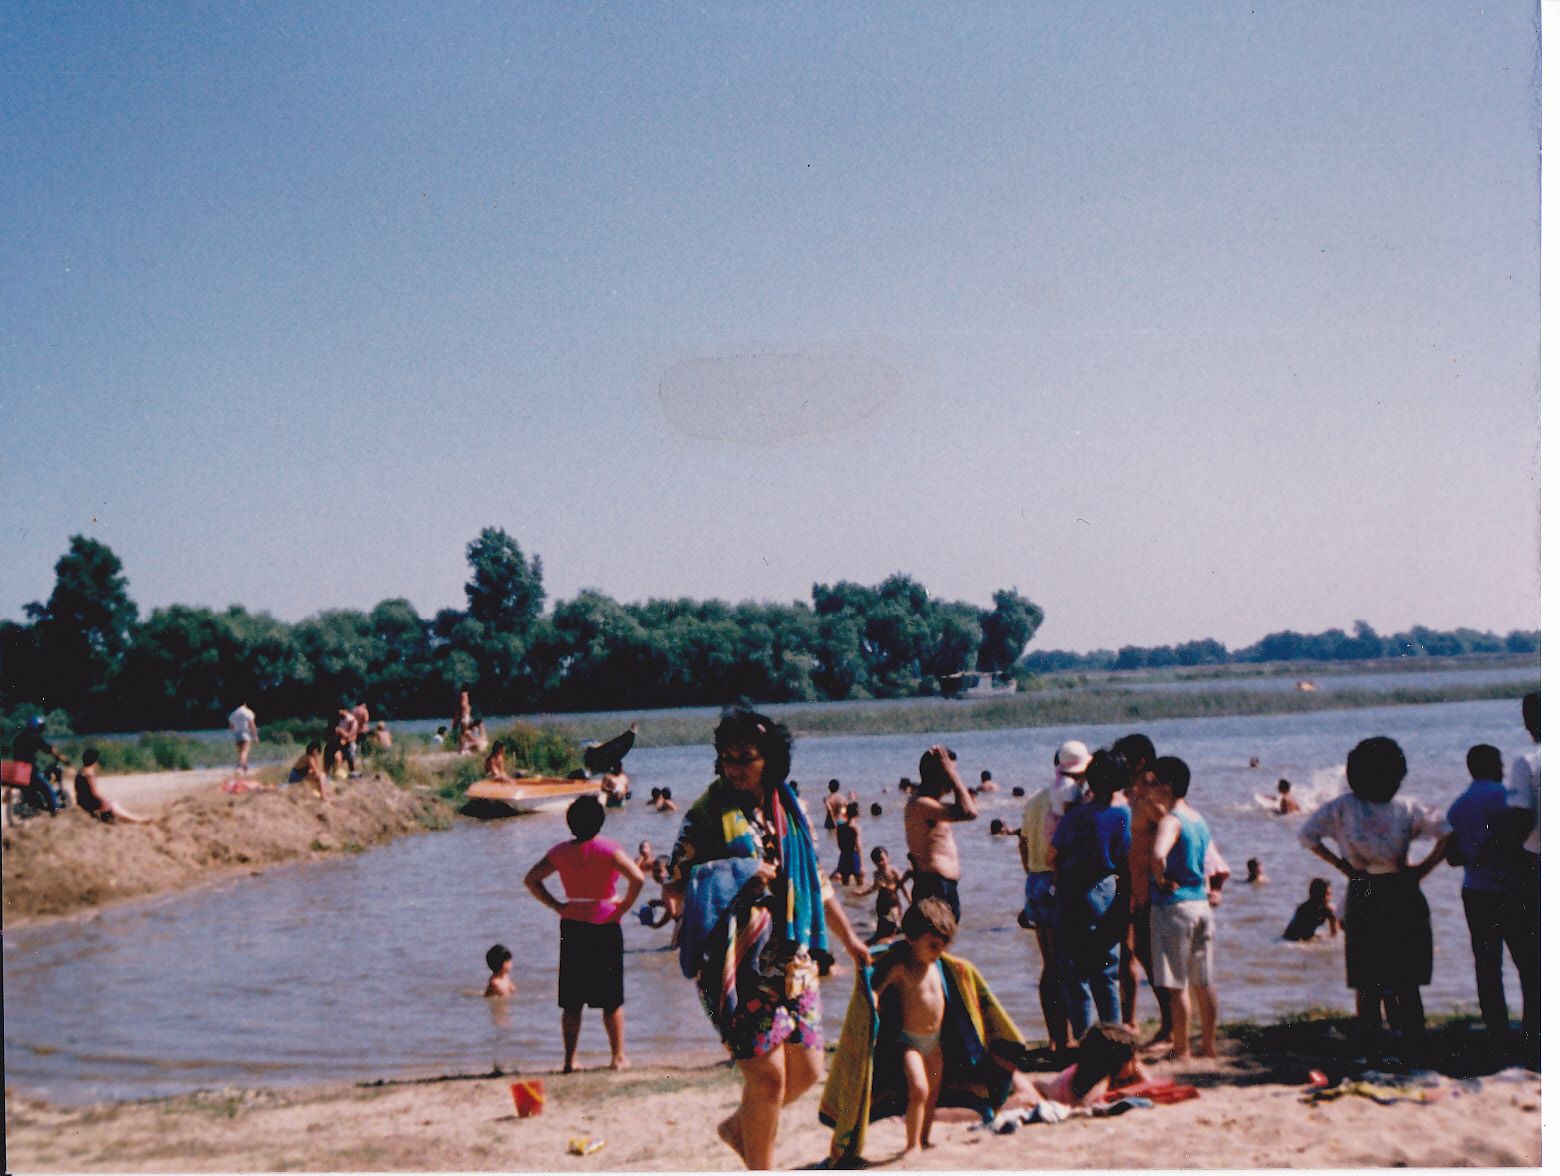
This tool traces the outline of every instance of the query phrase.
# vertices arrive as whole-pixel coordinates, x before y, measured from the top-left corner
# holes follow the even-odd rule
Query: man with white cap
[[[1079,740],[1068,740],[1053,755],[1054,779],[1049,785],[1042,784],[1025,806],[1019,838],[1019,856],[1026,874],[1024,914],[1029,925],[1033,928],[1041,955],[1039,996],[1042,1012],[1053,1052],[1071,1048],[1060,960],[1056,958],[1056,924],[1057,914],[1054,880],[1055,849],[1051,841],[1063,814],[1082,798],[1082,780],[1091,758],[1088,746]]]

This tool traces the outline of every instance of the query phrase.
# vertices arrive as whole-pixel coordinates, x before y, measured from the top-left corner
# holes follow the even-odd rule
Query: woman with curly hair
[[[781,1108],[802,1095],[822,1075],[824,1043],[817,977],[832,965],[827,930],[832,930],[855,961],[865,965],[871,954],[852,928],[819,864],[810,825],[794,790],[786,783],[791,767],[791,736],[785,726],[749,709],[724,713],[715,731],[716,779],[688,811],[671,858],[672,883],[685,894],[679,942],[684,975],[696,979],[702,1003],[743,1076],[743,1093],[737,1110],[716,1128],[750,1169],[771,1169]]]

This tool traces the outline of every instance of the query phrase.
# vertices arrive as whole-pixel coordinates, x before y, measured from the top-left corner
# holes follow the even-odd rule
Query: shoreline
[[[112,1171],[353,1171],[738,1170],[737,1158],[713,1135],[713,1124],[737,1103],[741,1078],[730,1063],[646,1064],[625,1070],[520,1071],[542,1081],[547,1101],[541,1115],[520,1120],[510,1097],[512,1073],[315,1084],[291,1088],[231,1087],[168,1097],[68,1106],[5,1091],[9,1170]],[[1536,1166],[1541,1160],[1541,1079],[1522,1070],[1443,1079],[1424,1101],[1377,1102],[1354,1094],[1312,1104],[1307,1101],[1306,1075],[1325,1036],[1314,1024],[1249,1028],[1248,1041],[1225,1041],[1225,1058],[1151,1065],[1151,1074],[1197,1087],[1197,1099],[1105,1119],[1078,1118],[998,1136],[961,1121],[938,1121],[932,1151],[902,1158],[903,1128],[899,1119],[880,1120],[870,1130],[864,1155],[870,1165],[912,1169],[998,1170],[1051,1169]],[[779,1169],[815,1165],[827,1155],[830,1131],[816,1119],[819,1085],[783,1112],[775,1163]],[[605,1145],[586,1157],[569,1154],[576,1136]],[[1446,1026],[1431,1031],[1450,1050],[1460,1029]]]

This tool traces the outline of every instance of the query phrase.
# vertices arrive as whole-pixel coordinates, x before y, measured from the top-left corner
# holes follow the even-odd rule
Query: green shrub
[[[510,749],[510,771],[517,774],[523,772],[549,776],[564,776],[581,767],[583,762],[579,748],[571,738],[555,731],[540,729],[527,723],[516,723],[497,732],[495,741],[503,741]],[[481,777],[479,764],[476,779]]]

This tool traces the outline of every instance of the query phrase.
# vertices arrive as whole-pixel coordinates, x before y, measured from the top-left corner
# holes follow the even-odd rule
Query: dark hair
[[[672,791],[669,786],[661,789],[661,794],[664,799],[670,800],[672,796]]]
[[[951,941],[959,927],[950,905],[940,898],[923,898],[913,903],[901,920],[901,931],[906,939],[914,939],[930,933],[935,933]]]
[[[993,778],[992,772],[989,770],[982,770],[980,774],[980,780],[983,781],[989,780]]]
[[[1025,789],[1021,786],[1014,786],[1012,789],[1012,797],[1021,797],[1025,795]]]
[[[1085,781],[1094,797],[1107,799],[1126,786],[1131,776],[1127,761],[1118,751],[1101,748],[1094,753],[1085,772]]]
[[[881,803],[873,802],[870,806],[870,812],[873,817],[881,816],[883,811]]]
[[[512,959],[512,952],[502,944],[494,944],[486,953],[485,959],[490,971],[497,974],[504,963]]]
[[[827,787],[829,792],[837,792],[841,786],[839,779],[829,779]]]
[[[652,787],[650,797],[652,801],[659,798],[661,791],[659,787]]]
[[[933,789],[932,795],[939,795],[952,787],[951,779],[932,750],[928,749],[921,756],[918,762],[918,771],[921,789]]]
[[[1499,749],[1487,744],[1479,744],[1469,749],[1466,759],[1467,768],[1472,777],[1479,780],[1502,781],[1504,776],[1503,761]]]
[[[1352,749],[1346,761],[1346,777],[1351,790],[1362,802],[1385,803],[1396,795],[1407,772],[1406,760],[1400,746],[1388,737],[1379,736],[1364,740]]]
[[[887,858],[887,852],[884,846],[879,845],[874,847],[869,854],[869,860],[875,860],[880,853]]]
[[[858,802],[851,802],[847,804],[846,813],[847,818],[855,818],[860,816],[860,807]]]
[[[1185,798],[1189,789],[1190,777],[1189,768],[1182,759],[1172,756],[1164,756],[1154,759],[1151,770],[1158,781],[1170,788],[1173,797],[1177,799]]]
[[[914,785],[908,776],[902,776],[899,781],[898,788],[902,791],[910,791],[914,789]]]
[[[1261,867],[1261,863],[1260,858],[1255,858],[1248,859],[1246,864],[1249,871],[1253,872]]]
[[[1291,782],[1284,778],[1280,778],[1277,784],[1277,791],[1282,794],[1290,791],[1292,787]]]
[[[792,743],[791,734],[786,726],[749,709],[733,709],[724,712],[715,730],[714,743],[717,754],[716,772],[720,773],[719,752],[725,748],[744,743],[754,745],[764,762],[762,782],[765,787],[773,787],[785,781],[790,772]]]
[[[1139,733],[1133,733],[1122,737],[1113,744],[1110,750],[1122,756],[1130,770],[1150,766],[1157,757],[1154,745],[1147,735]]]
[[[1103,1079],[1110,1078],[1135,1057],[1139,1046],[1139,1038],[1130,1028],[1118,1023],[1097,1023],[1086,1032],[1078,1047],[1076,1068],[1072,1081],[1072,1094],[1079,1099]]]
[[[1522,702],[1522,713],[1524,725],[1531,736],[1537,742],[1540,737],[1541,703],[1539,690],[1524,695]]]
[[[999,835],[1003,832],[1003,821],[999,818],[993,818],[990,823],[989,827],[989,831],[992,836]]]
[[[566,812],[566,822],[576,841],[584,842],[595,836],[603,827],[605,819],[605,810],[594,795],[583,795],[576,798],[569,806]]]
[[[322,751],[322,744],[317,740],[310,740],[305,748],[305,754]]]
[[[94,747],[87,747],[82,754],[82,762],[83,766],[90,766],[99,762],[100,756],[98,749]]]
[[[1312,900],[1319,900],[1323,897],[1330,884],[1323,878],[1313,878],[1310,883],[1308,892],[1309,896]]]

